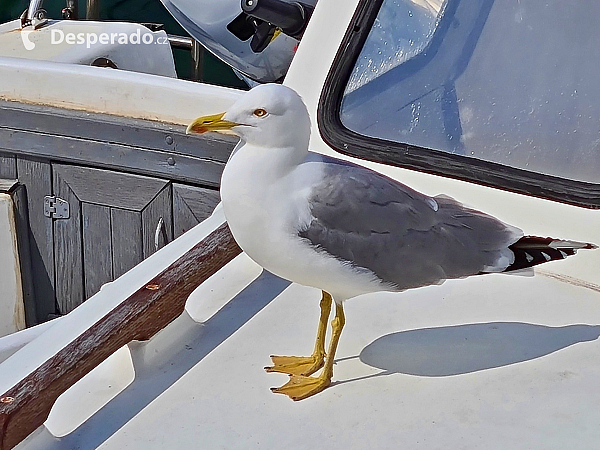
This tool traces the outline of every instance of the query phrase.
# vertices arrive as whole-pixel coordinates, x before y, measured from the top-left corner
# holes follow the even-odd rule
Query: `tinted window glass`
[[[596,2],[485,0],[384,0],[345,89],[341,110],[341,122],[351,130],[364,135],[494,162],[513,167],[579,181],[600,182],[600,44],[600,28],[597,24]]]

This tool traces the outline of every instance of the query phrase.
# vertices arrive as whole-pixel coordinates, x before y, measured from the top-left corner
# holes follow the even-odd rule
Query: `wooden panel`
[[[144,258],[148,257],[156,251],[155,238],[157,227],[161,218],[163,219],[166,235],[166,241],[165,243],[162,236],[159,243],[161,247],[167,243],[172,241],[173,237],[172,214],[172,199],[171,186],[169,185],[162,190],[148,205],[142,212],[143,246]]]
[[[189,186],[179,184],[175,184],[174,188],[190,208],[194,215],[200,220],[206,219],[213,211],[220,200],[220,195],[218,190],[212,189]]]
[[[70,186],[73,191],[82,202],[138,211],[142,210],[164,188],[168,181],[143,176],[77,166],[65,165],[54,165],[54,170],[59,172],[61,176]]]
[[[16,179],[17,177],[16,159],[14,155],[9,155],[0,153],[0,178],[12,179]]]
[[[70,210],[70,219],[54,219],[55,258],[56,296],[59,312],[65,314],[71,311],[84,301],[82,244],[81,237],[81,209],[79,200],[75,195],[66,181],[61,177],[60,172],[54,170],[54,194],[58,197],[69,202]]]
[[[178,184],[173,184],[173,194],[174,236],[176,238],[210,216],[210,215],[220,200],[220,196],[218,190],[195,187]]]
[[[21,271],[21,276],[26,324],[28,328],[38,323],[36,312],[34,284],[31,262],[31,254],[29,238],[29,226],[27,202],[26,189],[24,185],[18,185],[13,192],[12,196],[15,207],[15,214],[17,230],[17,243],[18,247]]]
[[[130,341],[149,339],[183,312],[187,298],[193,290],[241,252],[225,223],[217,229],[148,283],[121,303],[82,334],[64,347],[54,356],[39,366],[30,374],[1,396],[0,409],[0,449],[11,449],[44,423],[56,399],[71,386],[117,350]]]
[[[113,272],[112,253],[111,230],[111,215],[110,208],[86,203],[82,203],[81,207],[83,224],[83,255],[85,298],[87,299],[99,291],[101,286],[106,283],[112,281]]]
[[[86,165],[93,165],[111,169],[124,170],[186,182],[197,183],[214,186],[218,186],[225,164],[224,162],[192,156],[133,147],[101,141],[79,139],[18,130],[13,130],[0,127],[0,142],[5,150],[12,152],[17,152],[22,155],[46,158],[56,161]]]
[[[104,114],[96,114],[85,111],[75,111],[36,105],[29,105],[0,101],[0,127],[32,131],[64,137],[73,137],[88,140],[121,144],[134,147],[178,153],[225,163],[233,147],[237,141],[235,137],[215,134],[203,135],[185,135],[185,126],[114,116]]]
[[[56,314],[54,287],[54,257],[52,220],[44,216],[43,207],[43,197],[52,193],[51,170],[50,164],[18,158],[17,163],[17,170],[19,181],[26,186],[27,196],[27,206],[29,217],[31,264],[31,272],[34,283],[37,322],[43,322],[48,320],[50,314]]]
[[[143,257],[142,232],[142,224],[141,213],[130,211],[111,208],[112,240],[112,250],[113,274],[115,279],[142,261]]]
[[[173,215],[174,233],[174,237],[177,238],[192,228],[200,222],[193,213],[190,208],[180,195],[173,188]]]

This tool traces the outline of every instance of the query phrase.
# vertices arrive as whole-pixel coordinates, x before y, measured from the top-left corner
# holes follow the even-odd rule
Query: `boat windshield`
[[[468,157],[569,180],[594,183],[600,182],[600,47],[600,28],[588,5],[557,0],[534,0],[523,2],[511,0],[384,0],[349,78],[341,105],[341,121],[346,128],[362,135]]]

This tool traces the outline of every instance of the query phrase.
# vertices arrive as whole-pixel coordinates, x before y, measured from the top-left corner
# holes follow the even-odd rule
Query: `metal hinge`
[[[44,196],[44,215],[51,218],[58,219],[68,219],[70,216],[70,210],[69,203],[64,200],[54,196]]]

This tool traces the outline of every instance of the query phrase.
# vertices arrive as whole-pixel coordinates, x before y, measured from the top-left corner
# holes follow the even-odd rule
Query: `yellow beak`
[[[199,117],[189,124],[186,130],[186,134],[195,133],[202,134],[211,131],[223,132],[228,135],[227,130],[229,130],[233,127],[240,124],[221,119],[225,113]]]

